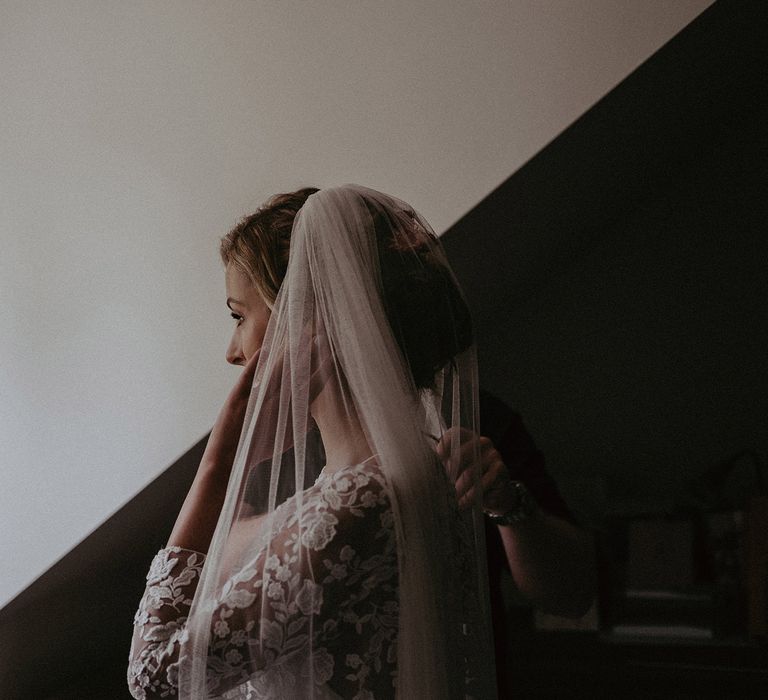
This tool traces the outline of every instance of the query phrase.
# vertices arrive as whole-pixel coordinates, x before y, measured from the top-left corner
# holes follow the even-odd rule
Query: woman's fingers
[[[508,511],[514,504],[514,493],[511,479],[505,464],[499,458],[486,473],[484,477],[484,492],[483,497],[484,509],[500,513]]]
[[[476,435],[471,431],[465,428],[455,427],[446,431],[442,436],[437,446],[438,454],[442,457],[446,457],[456,450],[460,449],[462,444],[473,439]]]
[[[221,408],[208,440],[203,460],[217,468],[231,469],[232,463],[239,439],[251,390],[254,375],[258,360],[257,352],[247,362]]]
[[[504,476],[505,466],[500,459],[494,459],[491,463],[489,467],[484,473],[482,479],[482,483],[484,491],[493,488]]]
[[[449,474],[455,474],[455,485],[460,507],[465,508],[470,506],[475,498],[476,488],[479,487],[483,508],[496,508],[498,502],[506,501],[506,484],[509,480],[503,460],[490,439],[465,432],[457,435],[462,441],[458,450],[444,457]],[[455,447],[457,434],[453,434],[442,444]]]
[[[436,449],[450,476],[455,479],[455,485],[460,508],[468,508],[474,503],[478,488],[482,502],[482,508],[502,511],[508,509],[511,498],[511,484],[506,467],[500,455],[489,438],[478,435],[466,429],[458,429],[454,428],[446,432],[438,444]]]
[[[458,504],[460,509],[464,510],[471,507],[473,505],[475,497],[475,491],[474,487],[473,487],[459,498]]]
[[[437,453],[443,462],[449,475],[455,479],[472,464],[475,462],[475,452],[481,445],[476,434],[465,428],[451,428],[442,437],[436,446]],[[479,438],[480,442],[486,438]]]
[[[466,470],[460,474],[455,483],[458,498],[463,497],[473,486],[476,483],[477,479],[476,475],[472,473],[472,470]]]
[[[483,467],[482,472],[485,472],[493,461],[495,450],[492,443],[489,438],[482,436],[474,436],[466,440],[462,445],[459,451],[458,458],[459,467],[461,471],[468,470],[477,460]]]

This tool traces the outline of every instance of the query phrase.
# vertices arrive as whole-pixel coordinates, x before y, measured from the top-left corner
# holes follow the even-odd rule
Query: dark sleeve
[[[491,439],[509,470],[511,477],[524,483],[543,510],[575,524],[575,519],[561,495],[554,479],[547,473],[543,454],[536,446],[533,439],[526,429],[520,416],[500,400],[481,390],[479,407],[480,419],[480,433]],[[507,669],[509,640],[506,621],[507,617],[502,591],[502,571],[509,571],[509,565],[498,528],[486,517],[486,540],[490,596],[499,697],[509,697],[511,693]]]
[[[533,439],[524,426],[521,416],[510,408],[500,400],[486,392],[480,391],[480,432],[491,439],[509,470],[511,477],[524,483],[542,509],[553,515],[576,524],[576,520],[561,495],[555,481],[546,470],[544,456],[536,446]]]

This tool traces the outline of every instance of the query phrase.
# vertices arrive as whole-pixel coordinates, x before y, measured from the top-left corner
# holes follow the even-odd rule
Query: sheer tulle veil
[[[212,612],[233,581],[257,559],[269,557],[274,534],[281,528],[281,511],[298,513],[300,530],[303,492],[316,481],[326,461],[314,414],[328,403],[363,435],[369,452],[386,477],[396,533],[399,591],[399,616],[397,642],[397,698],[495,698],[482,514],[478,503],[459,512],[452,489],[456,477],[435,454],[436,441],[448,430],[477,429],[477,372],[469,312],[439,242],[426,221],[405,202],[365,187],[349,185],[324,189],[310,196],[296,217],[292,231],[287,272],[274,305],[258,361],[253,387],[224,505],[189,616],[180,675],[180,698],[263,698],[248,678],[232,689],[212,687],[207,675]],[[334,698],[340,696],[322,682],[324,670],[309,637],[280,673],[290,674],[294,698]],[[249,618],[252,638],[246,646],[256,656],[271,632],[259,623],[269,598],[255,589],[240,611]],[[321,596],[322,577],[319,571],[310,595]]]

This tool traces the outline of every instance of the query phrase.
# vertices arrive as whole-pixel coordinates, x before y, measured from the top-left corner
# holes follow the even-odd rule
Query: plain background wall
[[[604,513],[669,513],[704,499],[711,509],[744,508],[747,496],[757,494],[753,462],[744,452],[768,455],[768,366],[764,360],[768,343],[768,292],[766,224],[768,217],[768,166],[766,160],[765,115],[744,96],[730,124],[703,137],[691,161],[671,167],[607,227],[600,241],[524,303],[509,306],[505,319],[486,336],[481,358],[481,378],[495,377],[494,389],[521,412],[570,504],[587,522]],[[732,461],[733,469],[720,485],[704,476],[711,470]]]
[[[236,372],[222,362],[229,329],[216,246],[219,235],[271,193],[303,185],[359,182],[409,199],[441,232],[710,4],[710,0],[579,0],[555,2],[217,2],[99,2],[3,0],[0,4],[0,238],[0,558],[7,563],[0,584],[0,606],[114,511],[207,431]]]

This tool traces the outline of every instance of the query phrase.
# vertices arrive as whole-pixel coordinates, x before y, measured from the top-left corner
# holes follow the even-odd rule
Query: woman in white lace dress
[[[220,251],[226,268],[227,303],[236,324],[226,359],[244,368],[212,431],[201,465],[166,547],[153,560],[135,622],[128,674],[133,697],[316,698],[489,698],[494,696],[483,569],[482,524],[477,508],[458,510],[454,481],[433,450],[445,430],[475,427],[476,378],[469,313],[436,239],[424,220],[403,201],[351,184],[319,191],[309,188],[274,198],[223,238]]]

